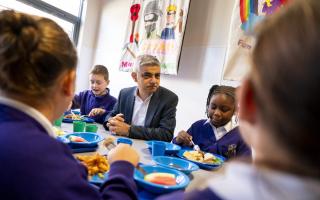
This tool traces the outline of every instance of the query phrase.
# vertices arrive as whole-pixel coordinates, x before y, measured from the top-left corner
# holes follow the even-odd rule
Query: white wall
[[[180,63],[180,68],[177,76],[161,75],[161,85],[170,89],[176,93],[179,97],[179,103],[177,109],[177,122],[176,133],[182,129],[186,129],[195,121],[205,117],[205,106],[207,94],[209,89],[212,84],[220,84],[226,50],[229,27],[234,0],[191,0],[186,31],[182,51]],[[77,82],[78,86],[77,91],[88,88],[88,69],[94,64],[103,64],[107,66],[110,72],[110,86],[112,95],[117,96],[121,88],[134,85],[129,73],[118,71],[119,60],[124,38],[130,0],[89,0],[87,5],[93,9],[88,9],[87,14],[91,19],[95,18],[97,14],[101,12],[98,31],[95,36],[91,35],[96,41],[95,45],[89,44],[83,44],[81,47],[79,69],[79,78]],[[92,39],[84,36],[85,40]],[[233,85],[235,83],[226,83]],[[86,26],[84,32],[86,32]]]

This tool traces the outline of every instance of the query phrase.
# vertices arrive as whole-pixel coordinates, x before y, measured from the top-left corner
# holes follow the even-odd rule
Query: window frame
[[[82,11],[83,13],[84,0],[80,0],[80,6],[78,14],[78,16],[76,16],[52,5],[40,0],[16,0],[22,3],[26,4],[35,8],[42,11],[55,16],[61,19],[69,22],[73,24],[74,26],[73,34],[72,38],[75,45],[77,46],[79,38],[81,21]]]

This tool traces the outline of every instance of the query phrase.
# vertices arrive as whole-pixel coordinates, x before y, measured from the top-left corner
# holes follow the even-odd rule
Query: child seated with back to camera
[[[72,109],[80,108],[81,115],[87,115],[95,120],[95,122],[102,123],[107,115],[111,112],[116,102],[116,98],[110,95],[110,89],[108,88],[109,80],[109,74],[108,70],[105,66],[101,65],[95,65],[90,72],[89,77],[91,90],[86,90],[79,93],[74,96],[72,103]]]
[[[235,88],[230,86],[223,86],[213,85],[210,89],[207,99],[206,108],[206,112],[208,119],[201,119],[192,124],[190,128],[186,131],[179,131],[178,136],[173,139],[173,143],[185,146],[190,147],[194,144],[199,146],[202,151],[208,152],[224,156],[228,159],[237,156],[244,156],[251,157],[251,149],[244,142],[240,135],[238,127],[232,128],[232,118],[236,111]]]

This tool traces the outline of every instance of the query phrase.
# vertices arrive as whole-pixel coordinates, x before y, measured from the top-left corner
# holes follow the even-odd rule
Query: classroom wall
[[[212,84],[220,84],[222,75],[223,67],[226,51],[229,27],[234,0],[191,0],[190,7],[184,41],[182,49],[179,72],[177,76],[169,75],[161,75],[161,85],[168,88],[176,93],[179,97],[179,101],[177,109],[177,124],[175,133],[183,129],[187,129],[194,121],[206,117],[205,112],[205,106],[207,94],[209,89]],[[127,87],[135,85],[129,73],[125,72],[120,72],[118,69],[121,51],[124,39],[127,22],[128,11],[130,2],[129,0],[89,0],[85,26],[90,26],[84,28],[82,37],[84,41],[79,45],[80,53],[80,58],[77,83],[77,91],[88,89],[88,72],[91,66],[95,64],[103,64],[107,66],[110,72],[110,83],[111,95],[117,96],[121,88]],[[239,84],[237,82],[223,82],[224,84],[233,85]],[[96,27],[93,26],[94,23],[98,23]]]
[[[77,73],[76,88],[76,92],[78,92],[89,88],[88,74],[94,62],[94,57],[96,50],[97,38],[97,34],[99,31],[99,27],[101,11],[101,6],[102,0],[88,0],[90,1],[85,1],[84,6],[84,12],[82,17],[83,21],[82,21],[79,39],[78,45],[77,47],[79,60],[78,63]]]

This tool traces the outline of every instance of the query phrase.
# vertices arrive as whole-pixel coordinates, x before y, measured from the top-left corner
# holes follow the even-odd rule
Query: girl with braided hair
[[[202,151],[218,154],[228,158],[239,156],[251,156],[251,149],[245,144],[240,135],[238,127],[234,128],[232,126],[231,119],[236,111],[235,88],[230,86],[217,85],[213,85],[209,91],[206,104],[206,112],[208,119],[199,120],[192,124],[190,128],[186,131],[180,131],[177,137],[172,141],[175,143],[184,146],[192,146],[192,141],[199,146]]]

